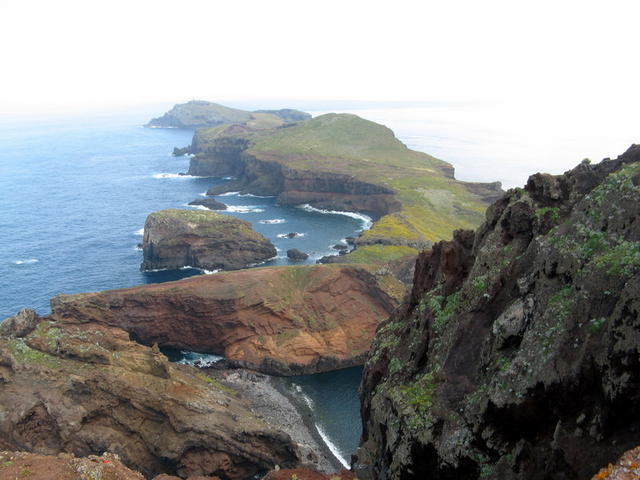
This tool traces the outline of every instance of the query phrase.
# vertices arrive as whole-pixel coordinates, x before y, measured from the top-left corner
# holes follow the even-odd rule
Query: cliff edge
[[[533,174],[524,189],[512,189],[486,211],[486,220],[477,231],[457,231],[452,241],[441,242],[418,257],[413,290],[407,302],[378,329],[367,363],[362,384],[363,437],[355,462],[358,479],[462,478],[469,479],[586,479],[640,441],[640,146],[633,146],[620,157],[593,165],[586,161],[563,175]]]

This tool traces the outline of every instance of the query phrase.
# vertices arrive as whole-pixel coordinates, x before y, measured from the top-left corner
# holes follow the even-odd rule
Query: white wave
[[[183,350],[179,351],[182,354],[183,358],[176,363],[189,365],[204,368],[212,366],[215,363],[223,359],[223,357],[217,355],[200,353]]]
[[[223,180],[234,180],[237,178],[232,176],[226,176],[228,177],[223,177]]]
[[[264,198],[275,198],[275,196],[265,196],[255,195],[250,193],[246,193],[242,194],[243,193],[238,193],[237,196],[242,197]]]
[[[221,271],[220,269],[210,270],[204,269],[204,268],[187,265],[187,266],[180,267],[180,270],[197,270],[201,272],[206,275],[214,274],[219,272]]]
[[[190,208],[194,208],[196,209],[209,211],[212,210],[203,205],[195,205],[183,204],[182,206]]]
[[[276,236],[279,238],[290,238],[289,235],[288,233],[284,234],[277,234]],[[304,233],[300,233],[294,232],[292,233],[296,233],[296,236],[291,238],[298,238],[306,236],[306,234]]]
[[[143,248],[137,245],[135,247],[134,245],[134,250],[138,251],[142,251],[143,249]]]
[[[207,197],[208,196],[206,191],[204,192],[199,194],[199,196]]]
[[[340,452],[337,447],[330,439],[326,433],[321,427],[321,426],[315,423],[315,427],[322,439],[336,459],[346,468],[349,469],[350,465]]]
[[[234,196],[239,195],[240,192],[239,191],[235,191],[233,192],[229,192],[223,193],[216,196]]]
[[[286,223],[286,221],[287,220],[278,218],[279,219],[273,219],[259,220],[259,222],[257,223],[264,224],[279,224]]]
[[[39,260],[36,258],[28,258],[30,259],[16,260],[12,262],[16,265],[30,264],[34,264],[38,262]]]
[[[342,215],[350,217],[362,221],[362,226],[361,230],[365,230],[370,229],[373,223],[372,218],[367,215],[353,212],[342,211],[328,210],[315,208],[308,204],[300,205],[298,207],[308,212],[312,212],[325,214]]]
[[[134,235],[138,235],[140,236],[144,235],[144,228],[141,228],[134,232]]]
[[[227,205],[227,207],[226,211],[230,212],[239,213],[259,213],[264,212],[264,209],[258,208],[254,206],[239,206]]]
[[[150,126],[145,128],[160,129],[175,129],[179,127],[171,126]]]
[[[158,173],[151,175],[152,178],[159,179],[190,179],[205,178],[209,178],[211,177],[201,176],[196,176],[183,174],[171,173]]]

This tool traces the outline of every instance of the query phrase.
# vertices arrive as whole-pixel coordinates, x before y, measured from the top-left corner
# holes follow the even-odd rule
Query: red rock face
[[[257,269],[196,277],[175,282],[88,294],[55,297],[52,302],[53,318],[79,323],[90,321],[123,328],[144,343],[219,354],[239,363],[268,373],[285,374],[313,373],[362,364],[378,324],[390,314],[396,304],[377,284],[376,277],[364,269],[337,265],[307,266]]]
[[[207,477],[216,476],[229,480],[240,480],[272,469],[276,466],[295,467],[299,465],[297,447],[286,434],[268,425],[253,414],[249,405],[233,390],[190,367],[172,364],[155,348],[146,347],[130,341],[128,334],[119,328],[92,323],[69,323],[42,318],[23,312],[18,320],[0,333],[0,448],[8,450],[26,450],[41,454],[56,455],[62,452],[83,456],[107,451],[118,454],[125,464],[150,478],[163,472],[183,478],[200,475]],[[72,480],[78,478],[73,469],[66,473],[38,478]],[[0,479],[37,478],[29,476],[4,476],[6,463],[0,460]],[[136,479],[142,476],[108,476],[85,476],[81,478]],[[64,471],[65,460],[58,471]]]
[[[614,464],[612,464],[600,470],[597,474],[592,477],[592,480],[636,480],[640,479],[640,446],[628,451]]]
[[[105,480],[144,480],[143,475],[128,468],[121,463],[119,458],[115,455],[107,453],[101,456],[91,456],[84,458],[77,458],[69,454],[62,454],[55,456],[49,456],[23,452],[14,452],[2,451],[0,455],[0,478],[5,479],[53,480],[82,480],[90,478]]]

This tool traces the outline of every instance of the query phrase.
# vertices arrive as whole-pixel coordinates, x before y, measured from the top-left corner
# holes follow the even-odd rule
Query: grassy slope
[[[276,161],[300,170],[332,172],[350,175],[362,181],[386,186],[394,190],[402,204],[401,211],[384,217],[363,235],[363,239],[374,240],[378,238],[392,239],[398,242],[428,243],[450,238],[455,228],[475,228],[482,220],[487,204],[477,195],[470,192],[463,183],[449,177],[451,165],[424,153],[411,150],[396,138],[391,130],[384,126],[350,114],[327,114],[286,128],[247,131],[243,135],[250,139],[251,145],[248,152],[260,159]],[[378,260],[387,261],[409,253],[413,249],[381,246],[361,246],[351,256],[354,262]],[[213,142],[218,138],[232,132],[230,126],[197,131],[202,140]]]
[[[450,238],[453,230],[459,228],[475,228],[482,220],[486,204],[465,188],[464,184],[446,176],[451,166],[447,163],[426,154],[408,149],[387,127],[347,114],[327,114],[285,129],[260,133],[253,136],[253,145],[249,151],[257,157],[279,161],[289,166],[303,170],[319,170],[352,175],[360,180],[389,187],[395,191],[403,206],[401,211],[384,217],[362,236],[366,239],[387,238],[416,242],[435,241]],[[399,252],[397,247],[361,247],[352,255],[356,261],[378,258],[393,259],[408,251]]]

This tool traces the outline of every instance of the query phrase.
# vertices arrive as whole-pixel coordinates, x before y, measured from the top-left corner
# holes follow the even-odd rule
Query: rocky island
[[[141,270],[164,269],[175,269],[187,266],[209,270],[235,270],[268,260],[276,255],[277,251],[268,239],[253,230],[250,223],[227,215],[219,214],[212,211],[169,209],[150,214],[145,223],[143,241],[143,259]]]
[[[253,112],[228,107],[215,103],[199,100],[193,100],[186,103],[176,105],[162,116],[151,120],[145,126],[151,128],[176,128],[193,129],[203,127],[210,127],[225,124],[245,123],[262,114],[271,115],[279,118],[283,122],[295,122],[307,119],[311,117],[308,113],[292,109],[268,110],[260,110]]]

